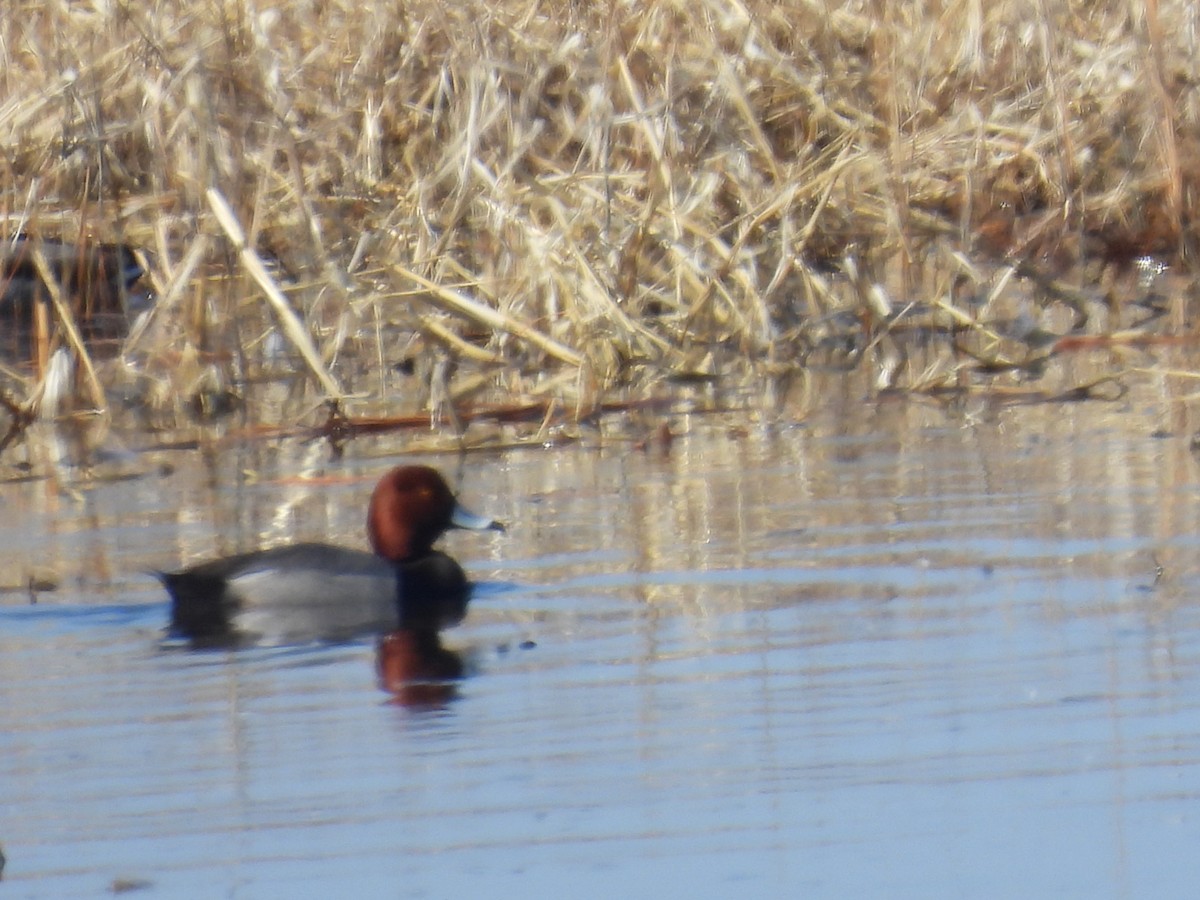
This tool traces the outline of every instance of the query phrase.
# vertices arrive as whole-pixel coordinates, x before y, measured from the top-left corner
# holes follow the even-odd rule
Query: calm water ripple
[[[465,624],[446,637],[468,660],[470,674],[443,701],[409,709],[378,690],[371,644],[196,653],[162,645],[167,603],[143,571],[283,538],[360,543],[363,501],[384,461],[373,455],[327,465],[344,479],[308,490],[289,477],[288,447],[254,463],[261,477],[253,487],[238,481],[248,459],[178,457],[174,474],[85,488],[81,500],[64,500],[37,482],[4,486],[0,552],[15,577],[0,619],[0,841],[7,856],[4,897],[97,897],[128,885],[151,897],[726,897],[748,890],[803,897],[1190,897],[1200,874],[1200,634],[1197,467],[1182,441],[1150,439],[1150,416],[1090,404],[1023,411],[987,426],[961,427],[928,408],[889,409],[885,430],[865,410],[731,439],[723,426],[696,422],[665,459],[617,448],[471,458],[462,487],[473,504],[513,523],[507,536],[452,535],[448,547],[483,584]],[[61,586],[29,606],[19,588],[28,559],[55,570]]]

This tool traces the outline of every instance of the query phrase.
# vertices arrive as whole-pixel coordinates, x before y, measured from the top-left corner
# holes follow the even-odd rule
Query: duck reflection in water
[[[443,646],[437,631],[421,629],[399,629],[379,638],[376,647],[376,669],[380,688],[390,694],[394,703],[409,707],[441,708],[457,696],[457,683],[465,674],[464,662],[460,654]]]

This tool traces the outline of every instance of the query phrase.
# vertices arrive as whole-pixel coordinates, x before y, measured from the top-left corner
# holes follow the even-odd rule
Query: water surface
[[[7,856],[5,897],[94,897],[129,888],[146,897],[740,896],[746,891],[805,897],[1189,897],[1200,877],[1200,615],[1197,611],[1197,467],[1182,429],[1160,434],[1170,408],[1147,390],[1122,402],[953,410],[917,400],[847,401],[805,420],[676,415],[671,447],[635,450],[626,442],[430,459],[456,480],[467,503],[509,521],[508,535],[451,534],[445,545],[483,585],[466,623],[446,637],[467,658],[471,674],[436,702],[404,707],[377,688],[372,644],[194,653],[161,645],[166,600],[146,571],[278,541],[321,538],[357,546],[372,481],[399,458],[400,442],[355,444],[340,461],[313,445],[218,444],[206,452],[164,452],[129,481],[84,476],[13,481],[1,487],[0,561],[9,590],[0,611],[0,841]],[[30,578],[56,580],[55,591],[29,591]]]

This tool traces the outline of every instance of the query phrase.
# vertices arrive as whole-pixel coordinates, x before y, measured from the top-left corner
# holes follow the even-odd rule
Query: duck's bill
[[[505,531],[505,526],[500,522],[485,516],[474,513],[460,505],[456,504],[451,517],[451,524],[457,528],[475,530],[488,530]]]

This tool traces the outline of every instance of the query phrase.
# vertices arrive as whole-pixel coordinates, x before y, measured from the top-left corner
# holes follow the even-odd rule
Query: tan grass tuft
[[[457,360],[462,379],[490,378],[498,397],[554,384],[565,409],[587,410],[608,393],[694,375],[702,363],[725,381],[756,377],[766,367],[814,365],[836,342],[857,348],[847,365],[876,361],[888,382],[927,385],[962,373],[888,349],[905,323],[885,320],[880,303],[908,320],[941,304],[974,323],[1043,299],[1024,272],[1100,280],[1090,260],[1119,269],[1145,253],[1177,265],[1191,262],[1200,184],[1200,75],[1191,41],[1199,14],[1182,0],[1132,8],[1022,0],[951,5],[703,0],[697,4],[380,1],[9,0],[0,24],[0,233],[126,241],[146,248],[163,307],[124,350],[155,382],[189,390],[174,362],[187,351],[239,392],[290,365],[306,372],[319,393],[379,410],[429,402],[432,361],[415,367],[421,390],[404,387],[407,348],[420,344]],[[979,313],[946,299],[966,271],[989,301]]]

